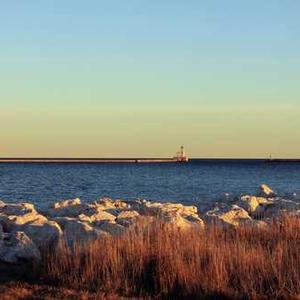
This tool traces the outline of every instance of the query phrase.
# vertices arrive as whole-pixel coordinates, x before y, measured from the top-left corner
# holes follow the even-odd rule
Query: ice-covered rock
[[[63,237],[66,242],[69,246],[74,246],[75,244],[82,245],[87,242],[95,240],[99,238],[100,237],[105,235],[105,233],[92,227],[92,226],[84,222],[78,220],[74,218],[65,217],[61,217],[56,219],[56,220],[61,226],[63,230]]]
[[[78,220],[89,224],[92,223],[92,218],[84,214],[79,214],[77,218]]]
[[[24,232],[15,232],[13,233],[3,233],[0,239],[0,262],[12,264],[34,263],[38,263],[41,259],[41,255],[39,250],[35,244],[31,240]]]
[[[81,204],[81,200],[79,198],[75,198],[75,199],[64,200],[54,203],[53,206],[54,209],[58,209],[74,206],[80,205]]]
[[[257,196],[268,198],[271,198],[276,196],[276,194],[270,187],[265,184],[262,184],[259,188],[258,194]]]
[[[56,222],[50,221],[44,216],[38,213],[34,207],[34,205],[29,203],[22,203],[18,204],[7,204],[0,207],[0,222],[2,226],[6,232],[18,232],[20,231],[25,232],[28,237],[39,247],[49,247],[57,243],[62,233],[60,228]]]
[[[127,227],[135,223],[140,216],[140,215],[137,211],[133,210],[125,210],[118,214],[118,215],[116,219],[116,222],[121,225]]]
[[[278,217],[283,214],[291,214],[295,213],[300,210],[300,203],[296,202],[292,200],[280,198],[275,198],[273,204],[266,207],[262,215],[263,218],[271,218]]]
[[[45,248],[49,248],[57,245],[62,235],[62,231],[59,225],[55,221],[43,220],[36,220],[32,222],[29,222],[21,226],[17,226],[16,229],[24,231],[40,249]]]
[[[165,214],[161,218],[163,222],[164,222],[168,225],[176,228],[181,230],[200,229],[204,228],[204,223],[200,218],[199,216],[194,214],[188,215],[185,217],[182,215],[178,213],[174,212],[169,212]]]
[[[231,207],[225,208],[216,207],[216,208],[212,210],[207,212],[204,216],[204,220],[205,220],[209,223],[213,223],[218,225],[222,225],[229,226],[227,225],[239,226],[239,225],[247,223],[252,222],[252,218],[249,215],[247,211],[240,207],[236,205],[232,205]]]
[[[64,238],[68,245],[83,244],[89,241],[108,236],[118,236],[126,232],[140,227],[145,222],[158,220],[168,226],[182,230],[197,229],[202,228],[207,224],[213,223],[225,226],[232,226],[247,225],[262,228],[266,227],[272,218],[279,216],[283,213],[292,213],[300,216],[300,203],[294,200],[275,197],[275,193],[268,187],[264,185],[260,189],[260,196],[245,195],[238,199],[226,196],[224,203],[206,202],[201,213],[200,217],[196,206],[186,205],[179,203],[165,203],[142,200],[127,201],[104,198],[91,203],[82,203],[79,198],[56,202],[47,210],[41,213],[31,203],[9,204],[0,201],[0,236],[6,233],[24,232],[29,239],[39,248],[55,246],[60,239]]]
[[[81,203],[80,199],[76,197],[76,199],[65,200],[57,202],[50,206],[50,208],[44,211],[45,215],[49,217],[77,217],[81,214],[85,214],[88,216],[97,213],[98,210],[95,204],[89,204]]]
[[[0,212],[1,214],[12,215],[20,216],[25,215],[30,213],[34,213],[37,214],[37,212],[35,209],[33,204],[29,203],[20,203],[16,204],[12,203],[7,204],[1,201],[0,208]]]
[[[204,225],[203,221],[199,217],[196,206],[190,206],[184,205],[180,203],[173,203],[165,202],[167,203],[154,202],[144,200],[140,201],[136,201],[131,203],[130,207],[143,216],[152,216],[157,218],[171,226],[184,230],[190,228],[202,228]]]
[[[272,205],[274,203],[273,199],[261,197],[246,195],[245,196],[241,196],[239,201],[238,202],[238,206],[242,207],[243,208],[250,214],[254,216],[260,215],[264,213],[265,210],[268,205]]]
[[[143,200],[139,205],[135,207],[136,210],[142,214],[152,215],[157,216],[167,213],[174,212],[184,215],[196,214],[197,212],[197,207],[195,206],[187,206],[180,203],[168,203],[170,202],[164,203],[147,201]]]
[[[96,227],[99,229],[99,230],[107,232],[110,235],[114,236],[118,236],[124,233],[125,233],[126,228],[123,226],[119,224],[114,221],[110,221],[108,222],[104,222],[100,225]]]
[[[121,209],[125,209],[130,207],[128,203],[124,201],[119,199],[115,200],[106,197],[101,199],[97,202],[96,203],[97,207],[103,209],[103,210],[110,209],[114,209],[116,208]]]
[[[91,215],[90,218],[92,222],[100,223],[106,221],[115,221],[116,217],[116,216],[112,214],[107,211],[103,210],[101,210],[96,213],[96,214]]]
[[[9,230],[16,225],[22,225],[26,223],[34,221],[38,219],[46,220],[47,219],[36,211],[33,204],[27,203],[21,203],[19,204],[5,204],[0,206],[0,222],[6,231],[10,231]]]

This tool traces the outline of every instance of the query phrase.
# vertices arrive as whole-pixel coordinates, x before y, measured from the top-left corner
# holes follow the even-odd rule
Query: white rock
[[[57,202],[53,204],[52,208],[57,209],[67,207],[80,205],[81,204],[81,200],[79,198],[75,198],[75,199],[64,200]]]
[[[210,223],[214,223],[218,225],[223,225],[228,226],[226,225],[238,226],[252,221],[252,220],[247,211],[240,207],[236,205],[232,205],[230,208],[224,209],[216,208],[212,210],[207,212],[204,216],[205,220],[206,221]]]
[[[28,222],[31,222],[37,219],[46,219],[46,218],[38,213],[35,209],[33,204],[27,203],[21,203],[19,204],[9,204],[1,205],[0,208],[0,221],[5,229],[5,231],[10,231],[16,225],[22,225]]]
[[[25,232],[28,237],[39,247],[46,247],[55,246],[59,239],[62,233],[57,223],[49,221],[46,217],[42,215],[37,212],[32,204],[26,203],[22,203],[20,204],[7,204],[0,207],[0,221],[4,226],[6,231],[11,232],[18,232],[20,231]]]
[[[112,214],[106,211],[98,211],[97,213],[90,216],[91,221],[93,222],[97,222],[97,223],[105,221],[115,221],[116,217]]]
[[[133,210],[126,210],[122,211],[118,214],[117,219],[126,218],[135,218],[140,216],[140,215],[137,211]]]
[[[62,231],[60,227],[55,221],[43,220],[35,220],[37,221],[30,222],[21,226],[15,227],[19,230],[21,230],[25,232],[40,249],[45,248],[55,247],[58,243],[60,239],[62,236]]]
[[[97,202],[97,206],[102,209],[104,210],[107,209],[113,209],[117,208],[122,209],[128,208],[130,207],[125,201],[117,199],[118,200],[113,200],[109,198],[102,198]]]
[[[272,205],[274,203],[273,199],[268,199],[263,197],[251,196],[246,195],[241,197],[237,205],[243,208],[249,213],[255,216],[255,215],[259,215],[264,213],[265,210],[268,205]]]
[[[30,203],[6,204],[5,203],[1,201],[2,203],[0,206],[0,213],[2,213],[8,215],[22,215],[34,212],[37,213],[35,209],[33,204]]]
[[[88,242],[93,241],[97,239],[102,236],[105,236],[106,234],[100,230],[98,230],[94,228],[88,224],[80,221],[68,218],[64,220],[63,231],[63,235],[65,240],[69,246],[74,246],[75,244],[80,245],[82,245]]]
[[[25,262],[38,263],[41,259],[41,254],[36,246],[27,235],[23,232],[16,232],[12,233],[5,233],[2,235],[2,239],[0,239],[0,261],[7,263],[16,264],[21,264]]]
[[[265,184],[263,184],[259,187],[258,196],[259,196],[267,198],[271,198],[276,196],[275,192],[269,187]]]
[[[113,200],[109,198],[103,198],[101,199],[97,202],[96,203],[98,207],[104,210],[107,209],[114,209],[115,207],[114,200]]]
[[[166,224],[181,230],[189,230],[193,228],[195,229],[199,229],[204,228],[204,222],[196,215],[190,215],[186,217],[186,218],[179,214],[179,213],[174,212],[170,212],[162,216],[162,220],[167,223]]]
[[[96,205],[94,204],[86,204],[84,203],[82,204],[79,198],[75,198],[77,199],[65,200],[56,203],[53,205],[47,210],[45,210],[45,214],[49,217],[77,217],[81,214],[86,214],[84,215],[90,216],[96,213],[97,213],[98,209]]]
[[[140,213],[145,214],[147,214],[157,216],[161,214],[164,214],[168,212],[176,212],[180,214],[186,215],[193,214],[197,213],[197,207],[193,206],[186,206],[179,203],[161,203],[157,202],[143,201],[141,206],[140,209]]]
[[[280,198],[276,198],[274,201],[273,205],[271,205],[267,206],[262,216],[264,218],[272,218],[277,217],[283,214],[288,214],[297,212],[300,208],[300,203],[298,203],[294,201]]]
[[[175,204],[167,203],[163,205],[162,210],[163,214],[165,212],[176,212],[182,215],[186,215],[184,216],[190,215],[197,214],[197,207],[195,206],[188,206],[180,204]]]
[[[28,223],[37,222],[46,222],[47,218],[39,214],[30,213],[20,216],[10,215],[6,215],[0,214],[0,222],[2,222],[4,227],[5,227],[7,232],[14,231],[20,231],[19,229],[24,225]]]
[[[78,217],[78,220],[89,224],[90,223],[92,223],[92,221],[91,217],[88,216],[84,214],[80,214]]]
[[[55,203],[51,205],[49,209],[45,211],[45,214],[50,217],[62,217],[66,216],[71,217],[75,217],[82,213],[83,213],[83,208],[81,204],[81,202],[79,198],[74,199],[64,200]]]
[[[102,231],[104,231],[108,233],[113,236],[117,236],[123,234],[125,231],[125,227],[113,221],[109,222],[105,222],[101,224],[98,228]]]
[[[116,217],[116,222],[119,224],[124,226],[127,227],[135,223],[136,223],[137,219],[140,218],[140,214],[136,211],[132,210],[125,210],[118,214],[117,219]]]

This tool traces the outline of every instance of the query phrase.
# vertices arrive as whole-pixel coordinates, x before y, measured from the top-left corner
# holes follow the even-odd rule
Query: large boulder
[[[104,222],[99,226],[97,226],[98,229],[107,233],[112,236],[118,236],[124,233],[126,229],[125,227],[119,224],[118,225],[115,221],[112,221],[108,222]]]
[[[137,219],[140,218],[140,214],[137,211],[133,210],[125,210],[118,214],[117,219],[116,217],[116,222],[121,225],[127,227],[135,223],[136,223]]]
[[[168,226],[181,230],[200,229],[204,228],[204,223],[200,218],[198,215],[189,215],[185,217],[184,217],[180,214],[176,212],[169,212],[161,216],[161,220]]]
[[[76,197],[76,199],[65,200],[58,202],[54,203],[54,205],[51,205],[49,209],[45,210],[45,214],[49,217],[53,218],[56,217],[77,217],[81,214],[84,214],[88,216],[95,214],[98,210],[96,205],[94,204],[89,204],[81,203],[80,199]]]
[[[98,229],[93,228],[93,227],[86,223],[73,218],[64,217],[66,218],[60,218],[55,220],[60,223],[63,229],[63,235],[64,239],[69,246],[80,245],[82,245],[88,242],[98,239],[98,238],[106,235],[105,233]]]
[[[75,199],[63,200],[55,203],[51,205],[49,209],[45,211],[45,214],[50,217],[64,217],[66,216],[71,217],[75,217],[82,213],[81,200],[78,198]]]
[[[175,204],[171,203],[165,203],[167,204],[163,204],[162,209],[161,208],[162,213],[169,212],[175,212],[181,215],[183,215],[185,216],[197,214],[197,207],[195,206],[189,206],[183,205],[179,203]]]
[[[217,224],[218,225],[233,226],[237,226],[248,223],[252,222],[252,220],[247,211],[240,207],[236,205],[232,205],[231,207],[217,207],[212,210],[207,212],[204,216],[205,221],[209,223]]]
[[[130,208],[130,205],[126,202],[120,199],[114,200],[106,197],[101,199],[97,202],[96,203],[97,207],[103,210],[110,209],[123,209]]]
[[[59,239],[62,233],[60,228],[57,223],[50,221],[44,216],[38,213],[35,209],[33,204],[27,203],[21,203],[19,204],[5,204],[4,206],[0,206],[0,222],[3,227],[5,232],[17,232],[21,231],[26,233],[26,234],[39,248],[55,246]]]
[[[76,199],[72,199],[64,200],[54,203],[52,207],[55,209],[59,209],[73,206],[79,205],[81,204],[81,200],[78,198],[74,198]]]
[[[264,212],[267,207],[268,206],[273,204],[274,203],[273,199],[268,199],[263,197],[259,197],[255,196],[245,195],[246,196],[241,196],[239,201],[238,202],[238,206],[239,206],[245,209],[250,215],[255,216],[259,216],[264,213]]]
[[[5,263],[14,264],[34,263],[38,263],[41,259],[41,255],[39,250],[35,244],[31,240],[24,232],[16,232],[12,233],[3,233],[0,239],[0,261]]]
[[[22,203],[18,204],[5,204],[0,206],[0,222],[2,225],[5,231],[9,231],[13,230],[16,225],[21,225],[37,220],[47,220],[47,219],[36,211],[33,204],[27,203]]]
[[[116,218],[115,215],[112,214],[106,211],[102,210],[100,210],[95,214],[91,215],[90,218],[92,222],[99,223],[107,221],[115,221]]]
[[[259,190],[257,196],[262,197],[268,198],[272,198],[276,196],[276,194],[270,187],[265,184],[262,184],[259,188]]]
[[[278,217],[284,214],[296,214],[299,212],[300,208],[300,203],[296,202],[292,200],[280,198],[275,198],[273,204],[271,205],[266,206],[264,211],[262,215],[260,216],[263,218],[271,218]]]
[[[142,214],[157,216],[167,213],[175,212],[181,214],[185,215],[196,214],[197,212],[197,207],[195,206],[186,206],[182,204],[178,203],[171,203],[167,202],[167,203],[154,202],[143,200],[144,201],[137,202],[133,205],[135,210]]]
[[[47,248],[55,247],[58,243],[62,235],[62,231],[60,227],[55,221],[43,220],[35,220],[37,221],[30,222],[23,225],[24,226],[16,227],[20,230],[24,231],[33,241],[40,249]]]
[[[193,206],[189,206],[183,205],[179,203],[164,203],[154,202],[143,200],[128,201],[125,205],[123,204],[121,209],[119,204],[114,210],[113,201],[110,199],[105,199],[104,203],[107,208],[106,211],[116,216],[116,220],[117,225],[121,225],[127,227],[131,225],[135,224],[140,220],[150,217],[155,217],[166,223],[170,226],[174,226],[179,228],[184,229],[195,227],[203,227],[204,225],[203,221],[200,218],[197,213],[197,207]],[[115,222],[111,220],[103,225],[112,230],[113,234],[115,233],[115,229],[118,228],[117,232],[119,233],[119,229],[123,232],[123,227],[116,227]]]
[[[30,213],[34,213],[37,214],[37,212],[35,209],[33,204],[29,203],[20,203],[16,204],[12,203],[7,204],[2,201],[1,200],[0,208],[0,212],[1,214],[10,215],[15,215],[20,216],[25,215]]]

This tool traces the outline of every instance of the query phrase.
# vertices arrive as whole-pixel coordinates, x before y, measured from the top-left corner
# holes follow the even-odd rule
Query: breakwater
[[[93,163],[91,164],[100,163],[154,163],[167,163],[182,162],[186,161],[180,161],[176,158],[0,158],[0,163],[56,163]]]

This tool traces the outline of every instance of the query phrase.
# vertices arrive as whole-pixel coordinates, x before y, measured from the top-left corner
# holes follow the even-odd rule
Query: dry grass
[[[49,284],[93,292],[107,292],[129,297],[134,296],[151,296],[181,298],[201,298],[205,297],[222,298],[264,298],[268,299],[285,298],[300,295],[300,220],[296,218],[285,218],[275,222],[270,228],[264,229],[245,227],[234,229],[226,229],[214,226],[209,227],[204,231],[179,232],[165,227],[162,223],[148,224],[141,224],[122,237],[100,240],[89,244],[83,248],[76,247],[73,251],[62,245],[57,252],[47,255],[43,269],[43,278]]]
[[[0,286],[0,299],[111,299],[136,297],[141,298],[180,298],[193,299],[198,298],[274,299],[295,298],[300,295],[300,218],[288,217],[274,222],[269,228],[263,229],[244,227],[227,229],[215,226],[209,226],[205,230],[182,232],[173,230],[161,223],[140,224],[121,237],[103,239],[88,244],[84,247],[71,249],[62,244],[56,252],[50,252],[44,256],[43,263],[32,283],[19,283],[11,282]]]

